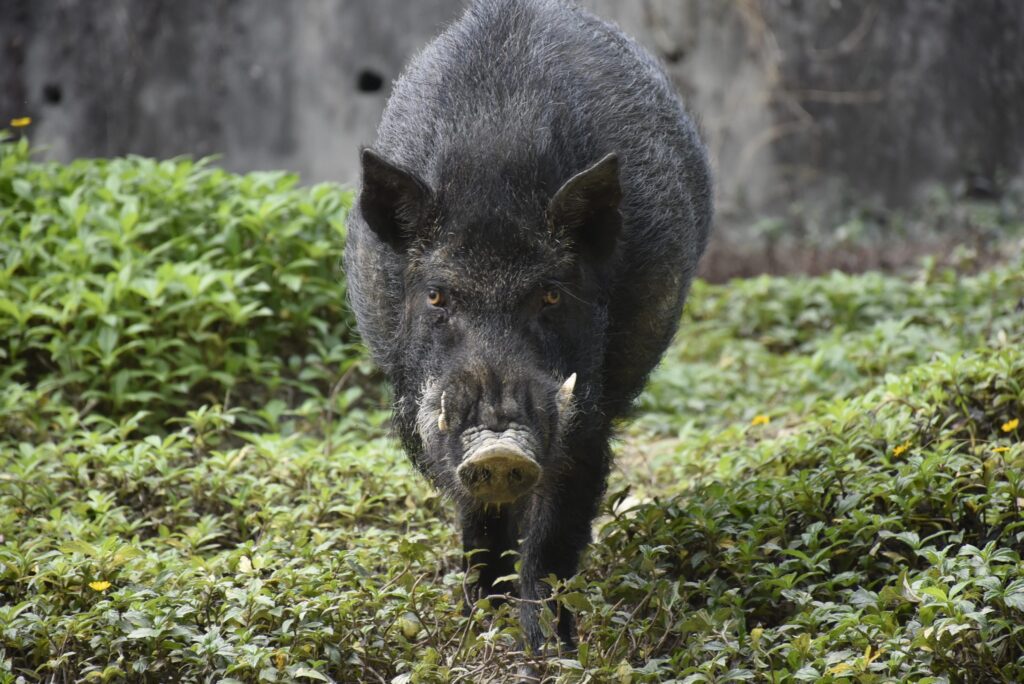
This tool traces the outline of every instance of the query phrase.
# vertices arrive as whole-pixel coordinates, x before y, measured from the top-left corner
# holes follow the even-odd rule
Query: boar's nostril
[[[485,484],[491,479],[491,472],[485,468],[474,468],[468,470],[465,474],[464,480],[467,485],[474,486]]]

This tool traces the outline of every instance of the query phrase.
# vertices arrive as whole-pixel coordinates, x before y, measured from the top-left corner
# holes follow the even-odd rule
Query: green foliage
[[[31,163],[23,143],[7,143],[0,166],[0,464],[0,681],[503,682],[521,659],[514,604],[468,603],[451,506],[427,487],[387,435],[387,408],[352,337],[338,266],[346,192],[327,186],[297,190],[281,175],[236,176],[192,161],[100,160],[63,166]],[[556,587],[558,607],[579,615],[580,649],[544,660],[547,681],[578,682],[987,682],[1024,680],[1024,265],[1018,258],[970,277],[926,267],[905,279],[878,275],[756,279],[719,286],[697,283],[680,333],[623,436],[607,506],[579,575]]]
[[[0,145],[0,381],[33,384],[107,417],[124,417],[146,409],[154,426],[186,409],[229,399],[253,408],[314,383],[322,389],[340,363],[353,356],[353,325],[346,307],[340,259],[348,194],[330,185],[295,190],[296,177],[278,172],[236,176],[204,163],[184,159],[160,162],[141,158],[79,161],[66,165],[32,163],[24,140]]]
[[[673,497],[670,489],[605,524],[590,567],[599,567],[600,589],[582,579],[578,590],[631,616],[633,642],[601,653],[609,665],[638,651],[656,656],[656,672],[694,682],[735,680],[746,670],[773,681],[905,681],[944,676],[950,681],[1020,681],[1024,675],[1024,461],[1019,429],[1002,430],[1014,417],[1024,415],[1024,337],[1018,324],[1015,346],[937,359],[878,382],[875,388],[855,398],[820,402],[809,415],[782,416],[786,426],[773,432],[766,425],[737,428],[713,445],[699,444],[702,462],[720,453],[730,476],[701,479]],[[584,612],[601,629],[613,630],[615,613],[602,618]]]
[[[686,338],[670,350],[658,378],[641,400],[641,427],[672,435],[682,429],[706,429],[724,420],[734,421],[769,412],[773,406],[811,410],[823,399],[855,396],[876,385],[883,375],[897,373],[930,360],[938,353],[954,354],[988,345],[1007,346],[1006,334],[1021,328],[1021,314],[1018,303],[1024,300],[1024,278],[1016,267],[995,268],[972,276],[961,276],[950,270],[936,273],[928,262],[920,272],[907,280],[875,273],[854,276],[838,273],[822,277],[758,278],[736,281],[724,286],[696,283],[683,323]]]

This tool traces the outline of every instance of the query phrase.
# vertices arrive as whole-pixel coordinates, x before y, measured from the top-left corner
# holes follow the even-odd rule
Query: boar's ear
[[[619,210],[622,194],[619,178],[619,166],[617,154],[611,153],[592,166],[569,179],[554,196],[549,205],[548,215],[552,231],[566,231],[581,250],[600,260],[609,257],[614,249],[621,227],[621,216]]]
[[[358,200],[360,212],[368,225],[383,241],[400,251],[404,250],[416,231],[422,228],[432,194],[427,185],[413,173],[388,161],[369,148],[364,148],[361,153],[362,169],[362,189]]]

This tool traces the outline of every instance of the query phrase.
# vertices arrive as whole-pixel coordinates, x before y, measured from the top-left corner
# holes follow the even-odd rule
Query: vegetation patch
[[[340,269],[348,191],[331,185],[301,188],[283,174],[232,175],[200,161],[125,159],[41,165],[30,160],[26,143],[7,141],[0,151],[0,681],[506,682],[520,655],[514,605],[466,604],[460,549],[450,507],[416,474],[387,432],[387,399],[355,337]],[[994,682],[1024,681],[1024,263],[1017,247],[1007,247],[1006,263],[968,276],[928,264],[902,277],[880,275],[765,278],[695,286],[678,338],[623,431],[606,507],[580,574],[556,588],[559,607],[579,617],[580,648],[544,662],[547,681],[678,682]]]
[[[311,394],[312,385],[323,386],[347,359],[355,358],[353,325],[346,310],[344,282],[339,268],[344,236],[343,212],[351,197],[327,184],[298,191],[295,176],[277,172],[235,176],[204,162],[186,160],[158,161],[140,158],[78,161],[65,166],[30,162],[26,139],[3,145],[0,178],[0,383],[23,382],[54,392],[78,406],[108,417],[148,411],[153,427],[198,405],[233,399],[234,404],[260,408],[274,396]]]

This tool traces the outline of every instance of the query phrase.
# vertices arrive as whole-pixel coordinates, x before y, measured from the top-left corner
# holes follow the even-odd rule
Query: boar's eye
[[[446,299],[443,293],[439,290],[435,288],[430,288],[427,292],[427,300],[430,305],[436,307],[443,307],[446,303]]]
[[[543,298],[543,304],[546,306],[556,306],[560,301],[561,295],[559,291],[555,289],[548,289],[544,291]]]

